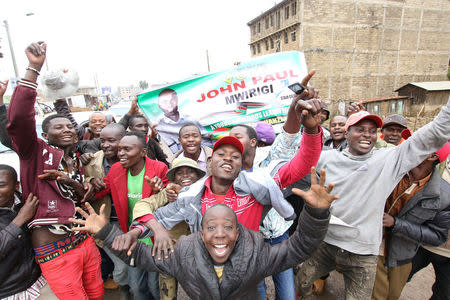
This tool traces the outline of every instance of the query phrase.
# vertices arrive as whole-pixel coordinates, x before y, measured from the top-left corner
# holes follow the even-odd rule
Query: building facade
[[[128,100],[140,93],[141,91],[140,87],[132,86],[128,86],[126,87],[118,87],[118,90],[119,98]]]
[[[251,37],[249,45],[252,57],[283,51],[296,50],[304,52],[309,69],[315,69],[318,71],[311,82],[320,91],[321,98],[328,100],[345,100],[362,98],[394,96],[394,91],[409,82],[446,80],[450,51],[450,0],[284,0],[249,22]]]

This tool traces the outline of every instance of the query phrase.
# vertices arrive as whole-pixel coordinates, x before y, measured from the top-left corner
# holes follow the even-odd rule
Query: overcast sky
[[[140,80],[145,80],[150,84],[155,84],[180,80],[189,77],[194,74],[207,72],[206,50],[208,49],[211,71],[218,71],[232,67],[234,62],[247,60],[251,57],[249,48],[250,34],[246,23],[275,4],[275,0],[239,0],[217,1],[213,0],[129,1],[102,0],[54,1],[41,0],[27,1],[2,1],[0,12],[1,27],[0,32],[0,43],[4,58],[0,59],[0,80],[14,75],[5,29],[2,20],[8,20],[19,72],[22,77],[28,62],[23,51],[30,42],[44,40],[48,45],[47,57],[49,69],[66,67],[75,69],[80,73],[80,85],[94,85],[95,73],[101,86],[137,85]],[[25,16],[32,12],[34,16]]]

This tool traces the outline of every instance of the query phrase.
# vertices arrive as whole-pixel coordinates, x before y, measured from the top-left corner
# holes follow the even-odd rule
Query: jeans
[[[334,269],[343,274],[345,287],[346,297],[347,300],[361,300],[365,299],[370,300],[372,293],[374,284],[377,265],[377,255],[361,255],[355,254],[333,245],[321,242],[316,251],[312,254],[310,258],[303,262],[300,266],[296,275],[296,283],[298,290],[300,296],[308,295],[312,288],[313,282],[320,277],[327,274]]]
[[[152,299],[156,300],[160,299],[158,273],[156,272],[149,272],[142,270],[138,268],[128,266],[128,283],[134,300],[147,300]]]
[[[103,248],[103,249],[112,261],[114,265],[113,276],[114,281],[121,286],[124,286],[128,284],[128,265],[124,263],[121,259],[114,255],[111,250],[106,247]],[[119,228],[120,228],[117,221],[113,221],[110,223]]]
[[[110,274],[112,274],[114,270],[114,264],[113,262],[106,252],[101,248],[97,246],[101,256],[101,271],[102,279],[104,282],[108,280]]]
[[[128,284],[128,265],[126,264],[119,258],[112,253],[112,251],[105,247],[103,249],[107,254],[113,262],[114,265],[113,276],[114,281],[121,286],[124,286]]]
[[[295,299],[294,275],[292,268],[271,276],[274,282],[276,294],[276,299],[282,300],[286,300]],[[285,240],[289,239],[289,234],[287,230],[283,235],[273,239],[265,239],[266,243],[271,245],[278,244]],[[257,290],[261,300],[266,300],[266,287],[265,282],[263,279],[258,285]]]

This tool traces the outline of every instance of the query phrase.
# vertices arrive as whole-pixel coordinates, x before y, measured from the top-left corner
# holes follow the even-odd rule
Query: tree
[[[142,80],[140,81],[139,82],[139,87],[143,90],[147,89],[148,87],[149,86],[147,81],[143,80]]]

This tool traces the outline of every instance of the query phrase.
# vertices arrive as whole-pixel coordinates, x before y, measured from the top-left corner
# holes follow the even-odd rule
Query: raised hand
[[[365,108],[362,102],[362,101],[358,102],[354,102],[350,104],[347,110],[347,116],[349,116],[360,111],[366,110],[365,109]]]
[[[6,81],[0,81],[0,105],[3,104],[3,97],[6,91],[8,84],[9,80],[4,80]]]
[[[157,176],[156,176],[151,179],[147,176],[144,177],[144,178],[149,186],[151,187],[154,192],[155,193],[156,193],[163,189],[164,187],[162,180]]]
[[[31,220],[35,214],[38,207],[39,201],[39,199],[31,193],[30,193],[25,201],[24,205],[22,207],[19,211],[17,215],[13,220],[12,222],[18,226],[19,227]]]
[[[46,50],[47,46],[45,42],[41,41],[40,41],[36,43],[33,43],[26,48],[25,52],[29,62],[29,66],[37,70],[38,71],[40,71],[45,60],[46,56]]]
[[[310,205],[314,207],[321,208],[326,208],[330,207],[331,203],[335,200],[339,198],[337,195],[331,195],[330,193],[334,187],[334,183],[330,183],[326,188],[325,185],[326,177],[326,173],[323,168],[320,172],[320,179],[319,184],[317,184],[316,171],[315,167],[311,167],[311,188],[306,192],[296,188],[291,189],[293,193],[301,197]]]
[[[104,210],[105,210],[105,203],[100,208],[100,215],[96,214],[96,213],[90,204],[86,202],[85,206],[88,211],[88,213],[79,207],[76,208],[77,211],[85,220],[70,218],[69,217],[69,221],[76,224],[81,225],[80,227],[75,227],[71,230],[78,231],[87,231],[95,235],[103,227],[108,223]]]
[[[320,123],[320,119],[318,114],[323,107],[322,102],[318,99],[304,100],[298,99],[295,106],[295,111],[299,120],[301,124],[303,124],[304,128],[307,133],[318,133],[318,127]]]
[[[156,128],[159,125],[157,124],[153,124],[151,127],[151,138],[156,138],[158,136],[158,132]]]
[[[318,95],[319,91],[313,87],[308,85],[309,82],[316,72],[317,71],[313,69],[303,78],[301,83],[306,89],[299,95],[299,99],[307,100],[312,99],[318,98]]]
[[[139,114],[138,98],[136,97],[134,97],[134,99],[132,101],[130,109],[128,112],[129,115],[134,115]]]
[[[116,250],[117,251],[127,251],[127,255],[130,256],[137,245],[138,239],[142,231],[136,228],[135,228],[124,234],[120,235],[116,237],[115,238],[112,244],[112,249]]]

